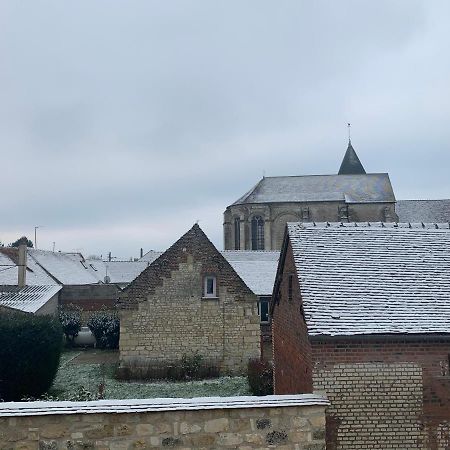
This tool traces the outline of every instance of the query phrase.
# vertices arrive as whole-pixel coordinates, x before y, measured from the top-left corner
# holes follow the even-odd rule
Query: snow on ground
[[[113,378],[115,365],[111,364],[84,363],[80,364],[75,363],[76,358],[82,352],[74,351],[63,352],[59,370],[49,394],[63,400],[72,399],[82,386],[93,394],[98,393],[98,388],[104,377],[105,383],[105,399],[114,399],[160,398],[164,397],[185,398],[217,396],[222,397],[232,396],[251,395],[248,386],[246,377],[224,377],[200,381],[178,382],[161,381],[157,382],[129,382],[119,381]]]

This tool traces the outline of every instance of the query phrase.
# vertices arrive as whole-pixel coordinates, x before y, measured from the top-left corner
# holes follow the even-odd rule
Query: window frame
[[[234,249],[236,250],[240,250],[240,228],[241,220],[239,217],[235,217],[234,220],[233,224],[234,228]]]
[[[260,323],[263,324],[268,324],[271,322],[270,313],[270,305],[271,297],[269,296],[263,296],[258,298],[258,314],[260,318]],[[263,303],[267,303],[267,310],[266,317],[267,315],[267,320],[263,320],[262,318],[261,305]]]
[[[254,250],[261,251],[265,250],[265,223],[264,219],[262,215],[254,215],[251,220],[251,249]]]
[[[212,298],[218,298],[217,291],[217,276],[213,274],[205,274],[203,278],[203,298],[211,299]],[[213,291],[212,293],[208,293],[208,280],[213,280]]]

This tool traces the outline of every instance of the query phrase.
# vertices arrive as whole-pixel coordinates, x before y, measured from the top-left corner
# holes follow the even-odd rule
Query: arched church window
[[[240,250],[240,218],[235,218],[234,221],[234,246],[235,250]]]
[[[260,216],[254,216],[251,222],[252,238],[252,250],[264,250],[264,219]]]

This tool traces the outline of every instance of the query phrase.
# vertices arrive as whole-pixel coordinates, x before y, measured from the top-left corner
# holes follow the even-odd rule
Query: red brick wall
[[[274,367],[274,389],[276,394],[309,393],[313,391],[312,380],[311,347],[308,338],[306,325],[302,311],[302,304],[298,280],[294,263],[292,248],[289,243],[287,251],[278,298],[279,300],[273,311],[272,323],[273,337],[273,351],[275,356]],[[288,277],[293,274],[293,283],[292,300],[288,300]]]

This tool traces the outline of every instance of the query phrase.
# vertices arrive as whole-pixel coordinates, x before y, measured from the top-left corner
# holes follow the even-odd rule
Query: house
[[[275,177],[263,177],[252,189],[226,208],[224,215],[224,250],[280,250],[283,241],[284,231],[287,222],[340,221],[378,221],[397,222],[398,218],[395,212],[395,197],[388,173],[366,173],[350,141],[338,174],[329,175],[283,176]]]
[[[25,264],[19,264],[19,248],[1,248],[0,249],[0,286],[13,288],[18,286],[19,271],[24,267],[22,287],[45,286],[59,286],[57,297],[59,306],[66,307],[73,304],[79,306],[84,312],[83,316],[86,320],[91,312],[105,308],[114,310],[119,294],[120,288],[115,284],[106,284],[101,279],[100,271],[96,271],[85,259],[80,253],[67,253],[46,251],[27,248],[25,254]]]
[[[168,365],[179,362],[184,355],[198,352],[208,364],[218,367],[221,373],[241,374],[246,371],[249,358],[260,358],[260,322],[257,309],[257,298],[228,262],[209,240],[197,224],[155,260],[133,281],[121,293],[118,305],[121,323],[120,354],[120,366],[131,368],[140,364]]]
[[[275,394],[286,394],[325,391],[331,403],[327,413],[327,449],[448,448],[450,423],[450,382],[449,365],[450,343],[450,235],[449,224],[423,224],[418,225],[381,223],[313,224],[289,223],[284,238],[271,305],[273,334]]]

